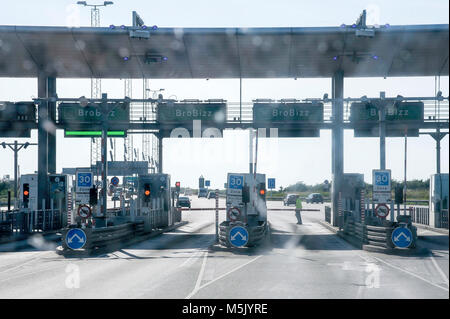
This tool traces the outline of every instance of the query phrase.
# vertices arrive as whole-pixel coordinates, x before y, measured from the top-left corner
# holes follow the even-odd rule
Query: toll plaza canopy
[[[200,78],[264,78],[331,77],[339,68],[348,77],[432,76],[449,74],[449,24],[437,25],[389,26],[375,29],[373,37],[357,36],[353,27],[261,28],[172,28],[146,29],[150,34],[149,38],[136,38],[131,36],[132,27],[98,28],[79,28],[24,26],[0,26],[0,77],[36,77],[39,70],[52,77],[69,78]]]

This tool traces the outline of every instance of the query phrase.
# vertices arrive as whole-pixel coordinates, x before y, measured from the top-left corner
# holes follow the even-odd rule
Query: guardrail
[[[82,249],[86,250],[90,250],[125,241],[135,236],[140,235],[144,233],[144,221],[139,221],[137,222],[129,222],[121,225],[98,228],[87,228],[83,229],[86,235],[86,242]],[[71,250],[67,247],[66,238],[67,234],[70,229],[75,227],[70,227],[72,228],[67,228],[62,231],[62,246],[64,250]]]
[[[63,215],[57,209],[49,209],[47,210],[41,210],[35,211],[25,210],[6,212],[0,212],[0,234],[7,235],[18,233],[19,234],[27,234],[37,232],[41,232],[61,229],[64,225]]]

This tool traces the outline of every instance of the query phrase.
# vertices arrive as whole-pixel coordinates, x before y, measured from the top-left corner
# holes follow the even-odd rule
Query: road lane
[[[446,273],[437,271],[436,264],[429,256],[407,257],[391,256],[358,250],[318,223],[324,216],[323,205],[306,204],[305,208],[320,208],[320,212],[303,212],[303,225],[297,225],[293,209],[289,211],[269,211],[268,217],[271,227],[271,237],[269,242],[258,247],[247,249],[236,249],[214,246],[215,200],[192,197],[192,207],[211,207],[210,211],[183,211],[183,218],[190,223],[175,230],[111,253],[87,258],[65,258],[52,251],[30,250],[10,253],[0,253],[0,298],[255,298],[448,298],[448,284],[445,280]],[[448,247],[446,254],[438,261],[440,267],[448,264]],[[269,207],[282,208],[281,202],[268,202]],[[225,212],[220,211],[220,220],[225,220]],[[224,199],[220,199],[220,206],[225,206]],[[79,287],[76,280],[79,276]]]

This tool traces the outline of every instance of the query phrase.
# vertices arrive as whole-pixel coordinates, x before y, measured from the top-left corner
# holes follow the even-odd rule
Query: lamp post
[[[7,146],[14,152],[14,198],[18,200],[18,191],[17,193],[18,186],[17,188],[18,182],[18,153],[22,148],[25,149],[29,146],[32,145],[39,145],[36,143],[30,143],[28,142],[24,143],[20,143],[19,144],[17,140],[13,142],[15,143],[9,143],[3,142],[0,144],[5,150]]]
[[[91,27],[100,27],[100,14],[99,7],[105,7],[114,3],[111,1],[104,1],[103,4],[89,4],[85,1],[78,1],[77,4],[87,7],[91,7]],[[97,78],[91,78],[91,98],[101,98],[101,80]],[[95,144],[95,140],[93,137],[90,144],[91,148],[90,154],[91,156],[90,162],[91,160],[91,165],[96,164],[98,160],[99,154],[98,150],[99,150],[98,144]],[[94,154],[95,151],[95,156]]]

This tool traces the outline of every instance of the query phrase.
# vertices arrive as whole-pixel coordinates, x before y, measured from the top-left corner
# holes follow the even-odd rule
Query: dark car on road
[[[204,188],[200,188],[198,194],[198,198],[204,197],[207,198],[208,192],[207,193],[207,189]]]
[[[214,191],[210,191],[207,196],[207,199],[211,199],[216,198],[216,193]]]
[[[186,207],[191,208],[191,202],[189,198],[187,197],[179,197],[177,203],[177,207]]]
[[[287,194],[283,201],[284,206],[295,205],[296,203],[296,201],[299,195],[293,194]]]
[[[322,205],[324,201],[322,195],[319,193],[310,193],[306,199],[306,202],[309,203],[322,203]]]

